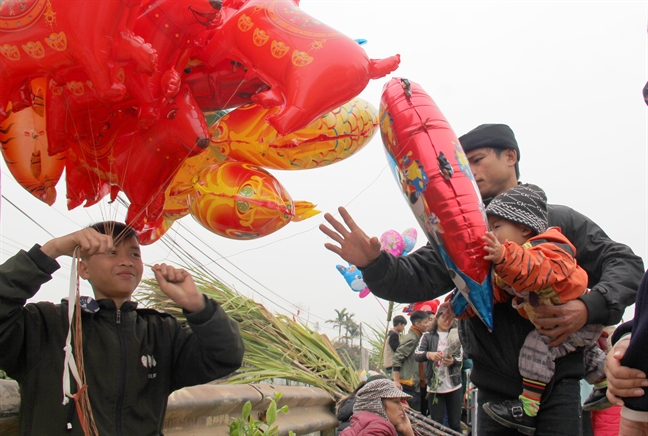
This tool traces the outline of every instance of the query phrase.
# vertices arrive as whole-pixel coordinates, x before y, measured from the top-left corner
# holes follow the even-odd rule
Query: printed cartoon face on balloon
[[[204,168],[193,180],[194,193],[190,201],[190,210],[193,217],[207,229],[221,236],[233,239],[252,239],[270,234],[278,230],[291,221],[299,221],[319,213],[310,202],[294,202],[279,182],[269,172],[250,164],[231,161]]]

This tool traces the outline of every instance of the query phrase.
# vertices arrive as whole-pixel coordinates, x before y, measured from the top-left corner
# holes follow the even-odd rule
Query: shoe
[[[535,432],[536,426],[536,417],[529,416],[524,411],[521,400],[517,399],[515,400],[508,400],[500,402],[488,402],[483,405],[484,411],[495,421],[505,426],[516,429],[523,434],[532,436]]]
[[[597,410],[604,410],[612,407],[612,403],[608,399],[606,395],[607,391],[607,387],[600,389],[593,389],[592,391],[582,406],[582,410],[587,412]]]

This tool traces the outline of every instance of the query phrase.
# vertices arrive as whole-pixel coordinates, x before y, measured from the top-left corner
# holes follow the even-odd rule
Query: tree
[[[345,337],[347,340],[347,344],[349,339],[353,339],[352,335],[350,333],[351,330],[357,331],[358,327],[358,325],[352,318],[356,315],[354,314],[348,313],[347,312],[346,317],[344,324],[345,332]],[[356,332],[355,337],[357,337],[357,333]]]
[[[341,310],[334,309],[337,315],[337,318],[327,320],[324,322],[333,324],[333,328],[338,328],[339,332],[338,337],[339,340],[342,336],[342,327],[344,327],[348,317],[347,309],[345,307]]]
[[[351,345],[353,345],[354,339],[359,338],[360,338],[362,333],[360,324],[353,323],[346,326],[347,330],[347,336],[351,341]]]

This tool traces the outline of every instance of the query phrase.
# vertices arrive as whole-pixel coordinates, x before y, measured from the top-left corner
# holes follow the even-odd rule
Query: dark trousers
[[[428,403],[430,418],[439,423],[444,424],[444,415],[447,415],[448,422],[447,426],[456,431],[461,433],[461,424],[460,424],[462,409],[462,392],[461,388],[454,391],[446,393],[428,393]]]
[[[402,385],[403,392],[407,394],[412,396],[412,398],[407,400],[410,407],[415,411],[420,412],[420,393],[416,391],[414,387],[410,386]]]
[[[426,399],[427,393],[427,388],[421,388],[419,393],[420,397],[420,409],[421,407],[420,413],[425,416],[429,416],[428,400]]]
[[[579,381],[574,379],[563,379],[555,384],[548,398],[543,398],[537,420],[535,436],[574,436],[583,434],[582,414]],[[513,399],[479,388],[478,395],[478,405],[479,409],[477,426],[478,436],[519,436],[520,434],[517,430],[503,426],[490,418],[482,409],[483,404],[490,401],[500,401]]]

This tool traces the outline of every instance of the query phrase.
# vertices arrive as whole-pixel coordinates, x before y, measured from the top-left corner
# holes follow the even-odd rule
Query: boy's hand
[[[157,264],[151,267],[160,286],[161,291],[181,307],[190,312],[201,312],[205,307],[205,303],[203,295],[199,292],[190,274],[185,269],[178,269],[165,264]]]
[[[623,401],[621,397],[636,397],[643,396],[645,393],[642,387],[648,387],[648,381],[645,373],[637,369],[628,368],[621,365],[621,361],[630,342],[629,338],[618,341],[606,357],[605,370],[608,382],[607,398],[615,405],[623,406]]]
[[[345,208],[341,207],[338,210],[346,226],[337,220],[330,214],[326,213],[324,217],[335,230],[333,230],[322,223],[319,227],[320,230],[340,245],[339,248],[336,244],[326,243],[324,244],[327,249],[337,254],[349,263],[361,268],[365,267],[378,258],[381,252],[381,248],[380,241],[375,237],[368,237],[357,225]]]
[[[503,248],[501,244],[497,239],[493,233],[494,232],[488,231],[482,238],[486,243],[484,249],[488,254],[483,258],[486,260],[497,262],[500,260],[502,254]]]
[[[115,249],[113,242],[112,236],[102,234],[91,228],[86,228],[70,234],[50,240],[41,247],[41,251],[52,259],[55,259],[63,255],[72,256],[76,247],[80,247],[79,254],[80,257],[88,257],[98,253],[103,253]]]

